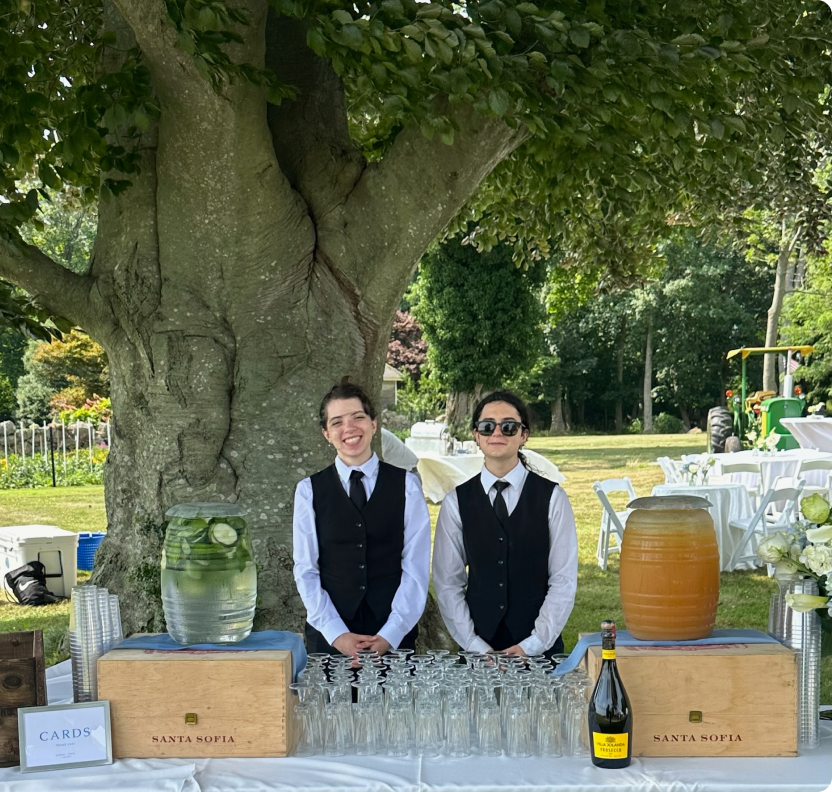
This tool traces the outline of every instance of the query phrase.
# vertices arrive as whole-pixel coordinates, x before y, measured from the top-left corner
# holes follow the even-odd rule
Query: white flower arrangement
[[[761,561],[774,565],[776,579],[798,575],[815,579],[821,595],[786,594],[786,604],[797,612],[805,612],[816,609],[825,609],[832,618],[832,599],[829,595],[832,575],[832,525],[829,520],[831,511],[829,501],[820,495],[816,494],[801,500],[801,510],[805,519],[803,523],[792,526],[788,531],[778,531],[762,540],[758,545],[757,554]]]

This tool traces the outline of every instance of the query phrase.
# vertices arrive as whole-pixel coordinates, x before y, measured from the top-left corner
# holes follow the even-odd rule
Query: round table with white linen
[[[770,488],[777,477],[795,477],[800,462],[819,459],[832,459],[832,454],[804,448],[768,453],[751,450],[713,455],[716,461],[715,474],[721,474],[722,462],[737,463],[759,462],[761,466],[762,483],[757,473],[732,473],[732,482],[754,486],[760,482],[760,490],[763,494]],[[808,486],[823,486],[826,479],[826,470],[807,471],[803,476]]]
[[[484,456],[480,453],[445,455],[439,455],[428,452],[420,452],[417,466],[425,495],[432,503],[440,503],[448,492],[479,473],[484,463]],[[561,485],[566,480],[555,464],[542,455],[524,448],[523,453],[532,469],[540,475]]]
[[[789,430],[802,448],[813,449],[828,453],[832,452],[832,418],[817,416],[796,418],[781,418],[782,425]]]
[[[753,515],[753,508],[746,488],[741,484],[709,484],[692,486],[680,484],[665,484],[653,486],[652,495],[678,495],[697,496],[706,498],[712,505],[708,510],[713,520],[719,549],[720,571],[731,571],[730,562],[732,555],[742,536],[742,530],[730,529],[729,520],[748,518]],[[750,561],[736,565],[735,569],[749,569],[755,567]]]

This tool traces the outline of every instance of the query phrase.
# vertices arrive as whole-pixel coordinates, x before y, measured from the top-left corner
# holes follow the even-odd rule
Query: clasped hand
[[[342,653],[353,657],[353,666],[357,665],[357,652],[363,650],[371,650],[376,652],[381,656],[390,650],[391,646],[388,641],[379,635],[365,635],[348,632],[342,634],[334,640],[332,645]]]

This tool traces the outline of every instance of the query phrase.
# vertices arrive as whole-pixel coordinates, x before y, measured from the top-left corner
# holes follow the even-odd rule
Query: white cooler
[[[54,526],[44,525],[16,526],[0,527],[0,576],[3,580],[3,589],[10,591],[4,580],[6,573],[32,561],[39,561],[45,565],[47,589],[55,595],[69,597],[73,586],[77,585],[77,556],[78,534]]]

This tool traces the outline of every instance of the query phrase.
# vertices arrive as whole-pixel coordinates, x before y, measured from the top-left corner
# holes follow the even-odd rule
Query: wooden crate
[[[114,758],[186,757],[285,757],[291,749],[293,696],[288,686],[292,680],[292,660],[290,651],[165,651],[124,649],[108,652],[98,660],[98,697],[110,702]]]
[[[669,647],[616,647],[617,665],[633,709],[633,756],[797,756],[797,654],[778,643]],[[601,667],[601,646],[593,646],[586,652],[585,661],[591,679],[596,679]]]
[[[42,630],[0,634],[0,766],[19,765],[18,711],[19,707],[44,706],[47,701]]]

